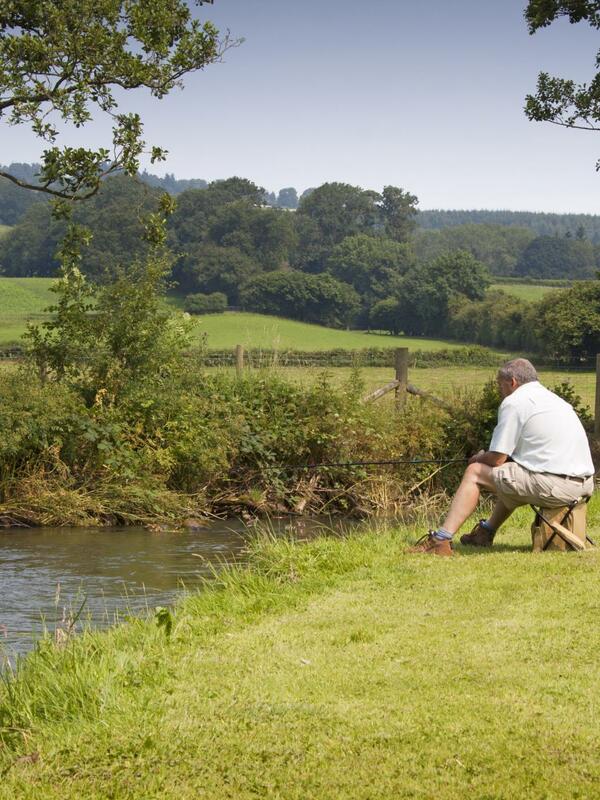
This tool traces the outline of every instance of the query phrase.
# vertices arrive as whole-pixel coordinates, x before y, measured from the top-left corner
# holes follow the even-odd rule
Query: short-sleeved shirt
[[[522,384],[500,404],[498,415],[498,421],[488,450],[505,454],[530,471],[577,477],[585,477],[595,474],[586,433],[572,406],[536,381]]]

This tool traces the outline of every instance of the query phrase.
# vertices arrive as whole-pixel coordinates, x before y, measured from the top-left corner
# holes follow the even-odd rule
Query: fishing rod
[[[321,462],[312,464],[300,465],[274,465],[270,467],[263,467],[268,470],[278,469],[285,470],[310,470],[329,467],[377,466],[390,465],[406,465],[437,464],[448,465],[454,463],[464,463],[469,460],[465,457],[460,458],[446,459],[399,459],[360,461],[334,462]]]

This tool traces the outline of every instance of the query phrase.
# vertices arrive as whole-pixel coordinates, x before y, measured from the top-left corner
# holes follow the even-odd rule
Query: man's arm
[[[485,451],[481,450],[469,459],[469,464],[474,463],[482,463],[492,467],[496,467],[505,463],[508,457],[506,454],[494,451]]]

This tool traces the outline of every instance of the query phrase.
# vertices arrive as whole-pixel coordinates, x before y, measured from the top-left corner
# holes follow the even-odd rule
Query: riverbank
[[[595,665],[600,639],[597,618],[597,581],[600,553],[531,555],[528,551],[530,512],[522,510],[515,515],[497,547],[490,551],[466,551],[452,561],[405,554],[407,544],[421,529],[395,528],[341,538],[323,538],[301,545],[263,540],[254,547],[251,570],[226,571],[208,590],[183,600],[171,617],[165,610],[148,622],[137,620],[107,633],[87,633],[56,647],[46,646],[27,660],[15,682],[1,689],[0,718],[4,739],[0,797],[53,798],[284,798],[495,797],[595,797],[599,791],[600,757],[596,743],[600,734]],[[595,499],[589,512],[592,537],[600,527],[600,504]]]

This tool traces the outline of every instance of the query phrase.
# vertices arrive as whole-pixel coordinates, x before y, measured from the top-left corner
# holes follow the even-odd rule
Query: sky
[[[156,173],[213,180],[239,174],[272,191],[292,185],[300,192],[328,181],[340,181],[380,191],[384,185],[397,185],[419,197],[419,208],[473,209],[480,208],[600,214],[598,199],[600,176],[594,169],[600,154],[600,133],[569,130],[550,124],[529,122],[523,113],[524,97],[534,90],[539,70],[585,82],[593,76],[600,36],[585,23],[571,25],[564,19],[530,37],[523,18],[526,0],[215,0],[214,5],[195,8],[195,15],[246,41],[225,54],[224,61],[186,78],[185,89],[158,101],[143,93],[123,96],[122,110],[141,112],[148,142],[169,150],[167,162],[147,168]],[[39,160],[40,143],[22,127],[11,129],[0,130],[0,163]],[[66,131],[63,142],[98,147],[111,139],[109,121],[97,119],[82,131]]]

